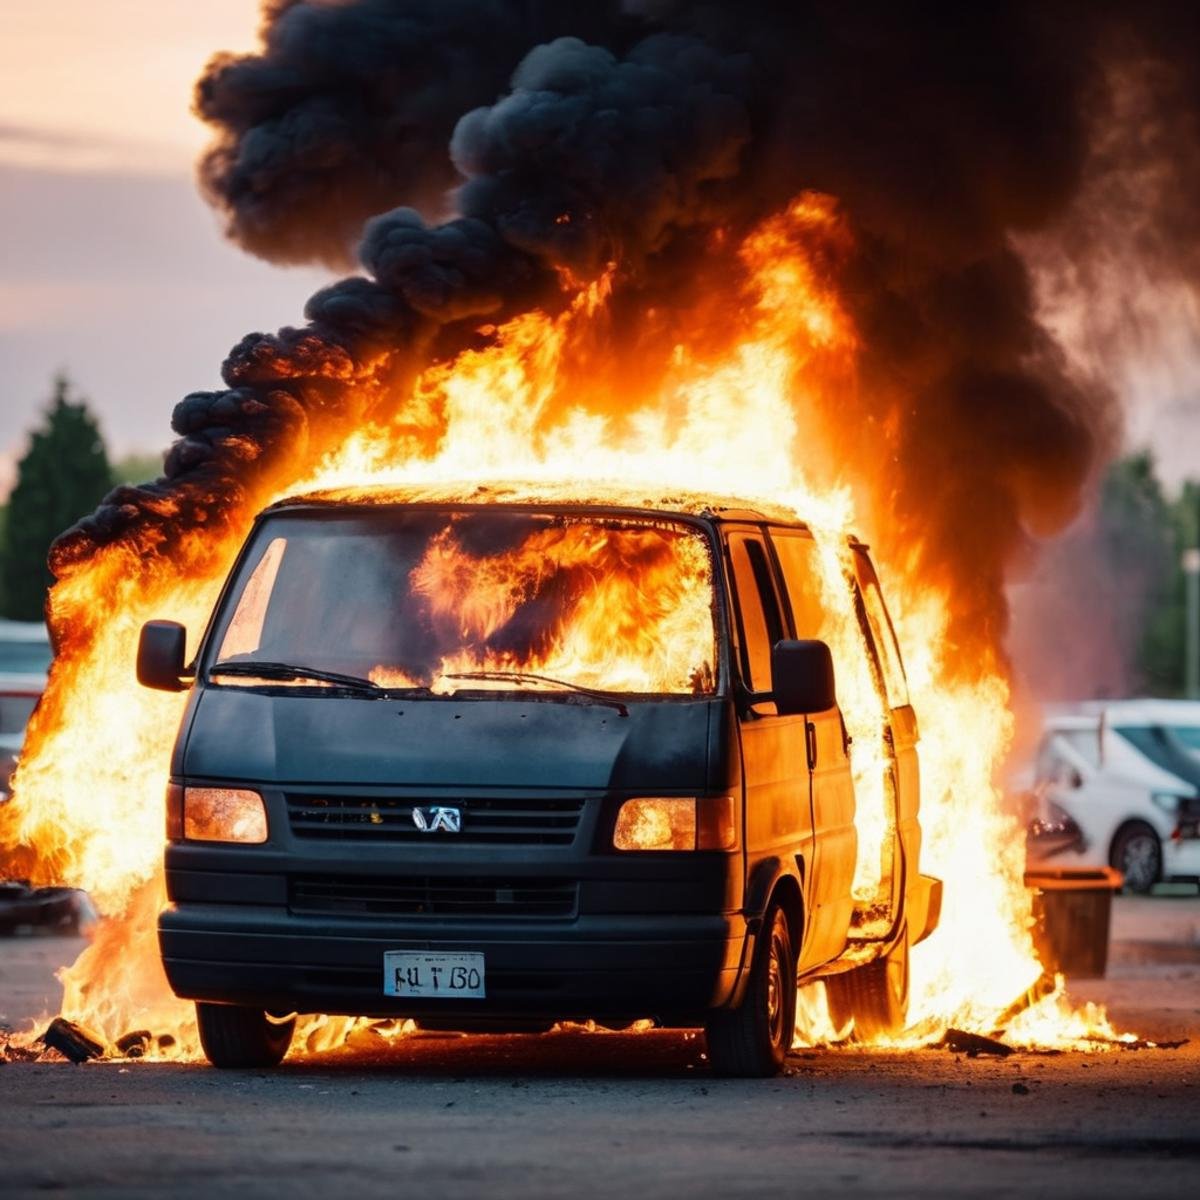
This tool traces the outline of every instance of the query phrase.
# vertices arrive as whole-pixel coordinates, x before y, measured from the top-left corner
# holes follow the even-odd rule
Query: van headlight
[[[265,806],[262,796],[252,790],[199,787],[181,787],[173,784],[168,793],[168,837],[194,841],[258,844],[266,842],[268,835],[268,824]]]
[[[626,800],[619,810],[613,837],[614,848],[624,851],[689,851],[699,849],[729,849],[736,845],[733,796],[714,797],[639,797]]]

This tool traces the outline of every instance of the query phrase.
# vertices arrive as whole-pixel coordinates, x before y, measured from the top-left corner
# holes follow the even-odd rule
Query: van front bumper
[[[158,919],[163,965],[172,988],[181,998],[252,1006],[271,1011],[489,1022],[578,1019],[617,1022],[649,1017],[670,1025],[700,1024],[706,1012],[730,1002],[746,943],[746,922],[739,914],[581,915],[569,922],[421,921],[371,921],[298,915],[279,908],[224,904],[191,904],[169,907]],[[401,1000],[383,995],[384,953],[399,950],[484,953],[486,1000]]]

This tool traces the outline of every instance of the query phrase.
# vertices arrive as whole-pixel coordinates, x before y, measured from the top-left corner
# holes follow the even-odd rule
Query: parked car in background
[[[7,800],[11,778],[21,750],[28,721],[45,687],[52,654],[47,631],[43,624],[0,620],[0,802]]]
[[[1123,872],[1126,891],[1148,893],[1158,881],[1200,881],[1200,702],[1138,700],[1080,706],[1077,710],[1049,715],[1036,760],[1032,794],[1034,810],[1029,828],[1030,862],[1067,867],[1112,866]]]
[[[58,934],[71,936],[88,932],[98,918],[86,892],[66,887],[33,887],[27,880],[0,880],[0,936],[23,934]]]

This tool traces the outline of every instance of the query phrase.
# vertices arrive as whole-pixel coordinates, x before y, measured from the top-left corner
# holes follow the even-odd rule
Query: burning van
[[[165,869],[170,902],[158,924],[163,963],[175,993],[195,1002],[204,1051],[216,1066],[269,1066],[284,1057],[298,1012],[408,1018],[440,1030],[531,1030],[574,1018],[616,1027],[647,1016],[668,1027],[704,1027],[716,1072],[760,1076],[778,1071],[793,1036],[797,986],[823,978],[833,1020],[868,1036],[900,1030],[906,1018],[909,949],[937,925],[942,887],[919,871],[917,724],[905,690],[900,653],[865,545],[842,538],[844,596],[828,596],[813,533],[793,516],[692,498],[576,502],[470,490],[322,493],[277,503],[259,516],[190,664],[183,627],[154,621],[143,630],[137,673],[146,687],[191,691],[171,764]],[[867,835],[837,686],[853,674],[873,680],[879,698],[878,835]],[[830,625],[833,609],[849,614],[850,631]]]

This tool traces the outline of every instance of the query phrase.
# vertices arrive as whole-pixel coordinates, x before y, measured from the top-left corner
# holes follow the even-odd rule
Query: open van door
[[[936,898],[930,894],[931,888],[919,874],[921,831],[919,820],[920,780],[917,747],[919,732],[915,711],[910,701],[904,667],[894,628],[866,547],[856,546],[853,551],[856,580],[870,644],[878,666],[888,706],[887,738],[892,759],[892,779],[899,846],[903,862],[897,864],[893,897],[900,901],[899,887],[903,886],[910,945],[923,940],[937,923],[940,907],[940,889]]]

